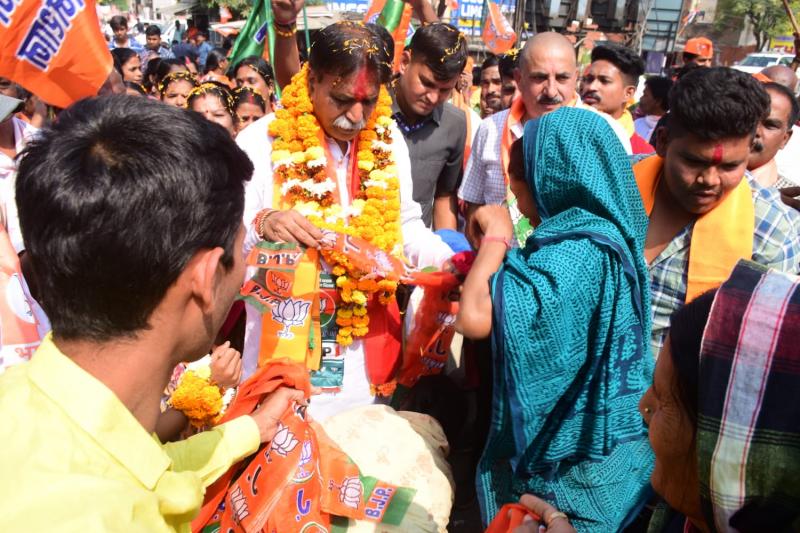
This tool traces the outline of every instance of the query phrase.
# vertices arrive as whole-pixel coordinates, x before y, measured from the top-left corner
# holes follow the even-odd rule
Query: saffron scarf
[[[526,178],[535,194],[541,222],[522,250],[511,250],[497,275],[492,279],[493,319],[493,406],[489,437],[478,468],[478,495],[484,522],[489,522],[505,503],[516,502],[524,491],[534,493],[567,514],[578,531],[617,531],[646,498],[653,460],[645,428],[638,412],[638,401],[651,383],[654,363],[647,346],[651,328],[649,276],[643,255],[647,221],[626,154],[607,122],[595,112],[564,107],[526,124],[524,142]]]
[[[706,291],[718,287],[730,274],[739,259],[750,259],[752,255],[755,226],[755,215],[751,188],[744,177],[737,187],[730,191],[715,208],[696,219],[692,232],[687,279],[686,299],[687,303]],[[645,159],[634,165],[634,173],[648,217],[652,212],[663,166],[663,158],[655,155]]]
[[[280,419],[277,432],[270,443],[263,445],[256,454],[234,466],[207,490],[203,507],[192,523],[192,531],[260,532],[330,531],[333,516],[338,516],[396,525],[400,524],[415,494],[415,490],[395,486],[361,474],[358,468],[326,434],[320,426],[306,416],[304,407],[289,408]],[[297,388],[310,397],[311,387],[306,367],[287,360],[270,361],[240,387],[236,397],[221,422],[252,413],[265,397],[281,386]]]

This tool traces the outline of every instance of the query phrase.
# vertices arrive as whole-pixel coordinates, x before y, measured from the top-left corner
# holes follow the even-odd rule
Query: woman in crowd
[[[236,133],[234,126],[233,115],[233,98],[230,92],[222,85],[218,83],[206,82],[196,87],[189,93],[187,101],[188,107],[192,110],[201,114],[208,120],[216,123],[224,128],[234,137]]]
[[[258,91],[263,97],[268,105],[268,112],[273,111],[274,89],[274,79],[273,70],[269,63],[259,56],[247,56],[235,65],[234,70],[235,81],[237,87],[250,87]]]
[[[221,83],[233,90],[235,86],[226,75],[229,66],[229,62],[224,49],[220,48],[213,48],[208,54],[205,66],[204,75],[201,82],[210,82],[212,81]]]
[[[670,333],[658,359],[653,383],[640,402],[640,413],[649,427],[649,438],[656,457],[651,484],[664,501],[655,511],[648,530],[653,533],[735,532],[744,533],[797,531],[800,526],[800,383],[800,278],[765,268],[742,260],[721,288],[702,295],[672,315]],[[554,520],[548,531],[563,533],[574,531],[565,520]],[[547,509],[543,514],[552,517],[556,509]],[[527,531],[538,531],[533,521]]]
[[[237,134],[249,125],[264,116],[267,111],[267,105],[263,96],[256,89],[247,86],[237,88],[233,93],[234,97],[234,121]]]
[[[122,77],[124,82],[133,82],[141,84],[143,79],[143,74],[141,68],[141,63],[138,53],[129,48],[116,48],[111,51],[114,63],[114,67]]]
[[[651,382],[654,362],[647,347],[650,334],[649,277],[643,254],[647,220],[626,153],[606,121],[594,112],[565,107],[526,124],[524,137],[511,146],[509,173],[520,211],[537,227],[524,248],[507,251],[514,232],[506,206],[485,206],[476,211],[470,233],[481,238],[478,255],[464,283],[456,326],[469,338],[493,337],[493,414],[488,438],[478,469],[478,493],[484,520],[492,520],[500,507],[527,492],[539,495],[568,514],[581,532],[616,532],[637,514],[647,500],[653,460],[644,425],[638,415],[638,402]]]
[[[178,107],[186,107],[189,94],[198,84],[195,78],[191,73],[183,71],[178,71],[166,75],[158,84],[158,91],[159,99],[166,104]]]
[[[176,72],[189,72],[183,60],[174,58],[166,59],[157,58],[152,60],[148,63],[147,76],[151,92],[154,96],[158,96],[158,87],[161,81],[169,74]]]

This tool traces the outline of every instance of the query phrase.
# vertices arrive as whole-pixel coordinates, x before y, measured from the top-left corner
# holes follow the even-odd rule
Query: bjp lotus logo
[[[363,492],[363,486],[360,480],[357,476],[352,476],[344,479],[341,485],[337,486],[333,481],[330,482],[329,489],[338,488],[339,492],[339,501],[350,508],[358,509],[360,504],[361,504]]]
[[[286,457],[288,453],[292,451],[299,443],[294,434],[289,429],[289,428],[278,422],[278,430],[272,440],[270,452],[275,451],[274,452],[283,457]]]
[[[291,330],[291,327],[298,326],[302,326],[307,318],[310,306],[310,302],[290,298],[281,301],[272,308],[272,319],[278,323],[283,325],[283,329],[276,334],[280,337],[290,339],[294,338],[294,334]]]

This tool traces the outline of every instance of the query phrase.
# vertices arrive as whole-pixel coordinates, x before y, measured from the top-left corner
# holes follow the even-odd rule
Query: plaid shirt
[[[776,189],[761,187],[747,171],[746,177],[752,189],[755,214],[755,228],[752,261],[783,272],[797,273],[800,262],[800,214],[783,204]],[[660,351],[668,332],[671,315],[683,305],[686,297],[689,250],[693,226],[692,222],[676,236],[650,265],[653,317],[653,326],[651,342],[652,353],[656,356]]]

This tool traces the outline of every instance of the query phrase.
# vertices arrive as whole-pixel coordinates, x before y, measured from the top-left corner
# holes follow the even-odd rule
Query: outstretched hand
[[[260,233],[263,229],[262,237],[270,241],[279,242],[295,242],[311,248],[318,248],[323,235],[320,229],[315,226],[304,216],[295,210],[287,210],[270,213],[263,223],[263,228],[256,228]]]

